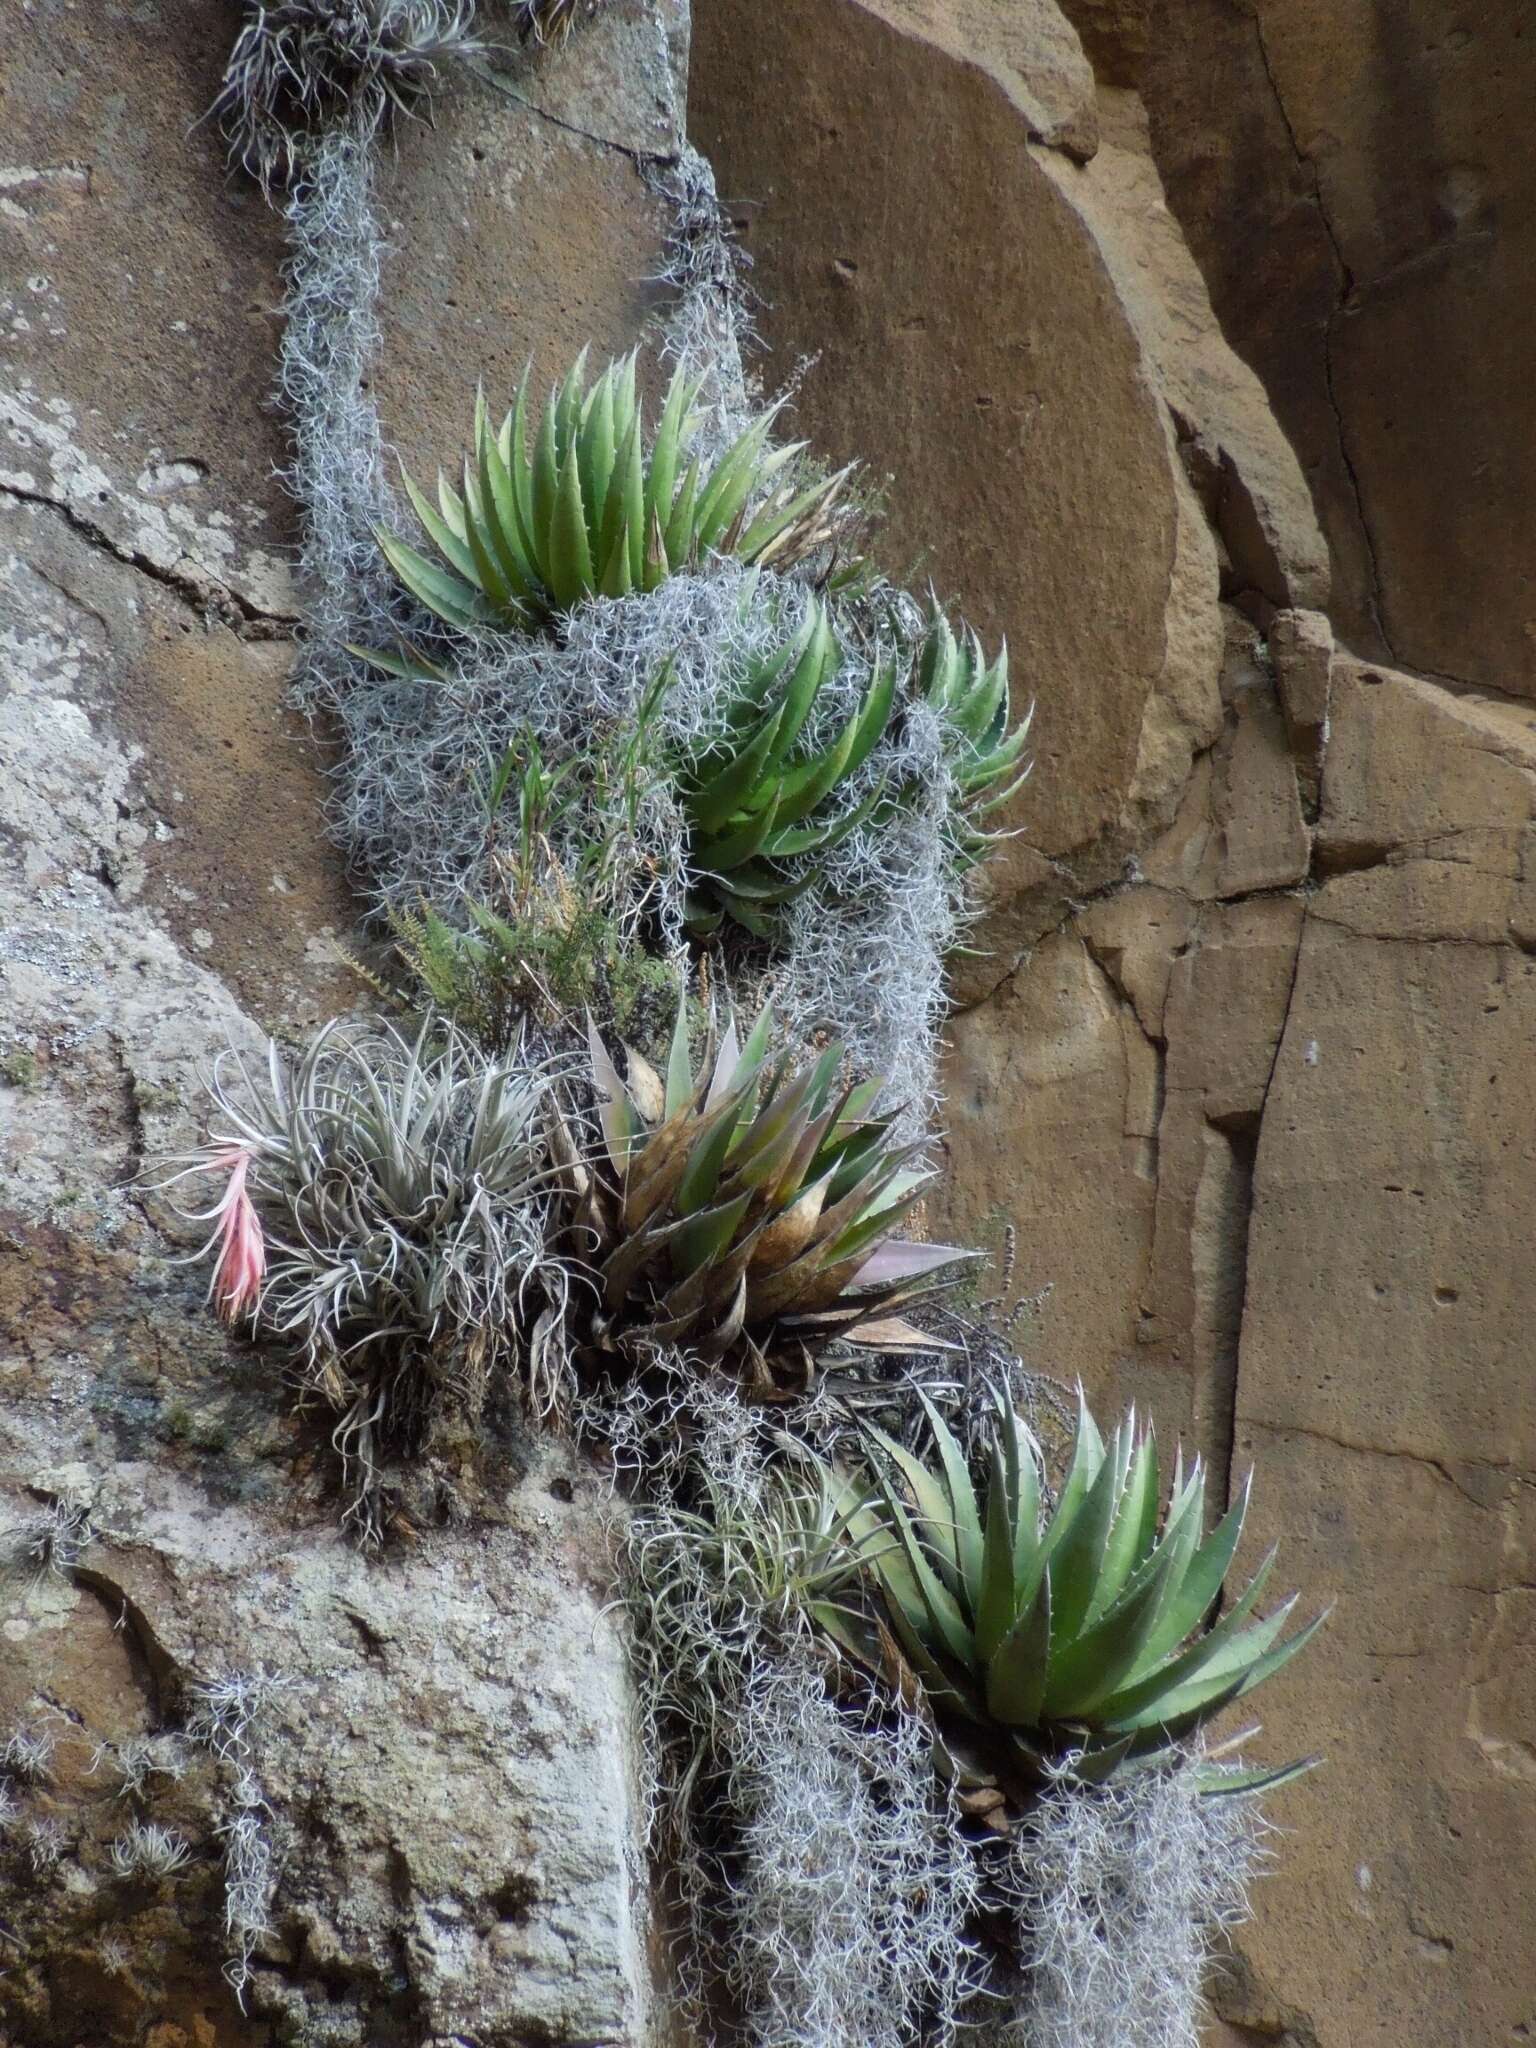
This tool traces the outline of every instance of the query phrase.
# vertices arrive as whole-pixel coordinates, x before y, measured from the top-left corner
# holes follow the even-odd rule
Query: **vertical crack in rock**
[[[1368,599],[1371,619],[1391,660],[1399,659],[1386,626],[1383,582],[1375,537],[1367,513],[1362,482],[1351,449],[1336,386],[1334,341],[1336,323],[1346,309],[1355,290],[1355,279],[1325,202],[1320,174],[1313,159],[1303,150],[1270,55],[1259,0],[1251,0],[1247,10],[1253,26],[1256,50],[1297,165],[1310,181],[1315,208],[1338,272],[1338,300],[1322,327],[1324,390],[1333,419],[1341,464],[1348,479],[1357,521],[1369,565],[1371,585]]]

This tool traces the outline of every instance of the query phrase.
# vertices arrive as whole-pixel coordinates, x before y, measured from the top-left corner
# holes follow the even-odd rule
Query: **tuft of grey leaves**
[[[231,156],[266,192],[302,174],[314,139],[345,123],[364,144],[372,141],[391,113],[416,115],[430,98],[446,61],[483,55],[485,46],[474,33],[475,0],[255,0],[234,45],[211,114],[223,131]]]

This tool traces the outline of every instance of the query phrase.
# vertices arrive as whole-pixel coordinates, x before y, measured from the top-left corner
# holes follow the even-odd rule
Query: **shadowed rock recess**
[[[1037,703],[1034,774],[1007,821],[948,1039],[941,1235],[997,1249],[1011,1230],[1031,1363],[1196,1441],[1229,1492],[1262,1463],[1246,1562],[1283,1537],[1287,1577],[1336,1616],[1272,1702],[1267,1748],[1329,1761],[1273,1802],[1284,1852],[1212,1986],[1212,2042],[1298,2048],[1450,2048],[1536,2039],[1536,1404],[1532,1404],[1536,767],[1530,529],[1533,19],[1525,5],[1334,8],[1303,0],[701,0],[677,0],[608,0],[568,45],[463,75],[381,155],[383,427],[417,474],[460,443],[467,388],[622,350],[653,330],[665,223],[645,171],[680,149],[684,105],[753,261],[767,386],[796,374],[796,431],[890,479],[883,565],[952,593]],[[272,1355],[225,1337],[141,1168],[197,1136],[206,1064],[367,1000],[350,955],[358,903],[325,827],[325,744],[286,707],[299,607],[272,379],[281,328],[283,229],[204,124],[239,11],[176,0],[109,9],[35,0],[10,11],[0,83],[0,1327],[0,2048],[538,2048],[672,2040],[643,1851],[643,1800],[603,1485],[574,1454],[509,1430],[476,1514],[367,1558],[340,1534],[323,1432],[292,1411]]]
[[[1327,1768],[1274,1800],[1284,1851],[1213,1990],[1212,2040],[1329,2048],[1520,2041],[1536,2032],[1530,1899],[1536,1880],[1536,1727],[1529,1679],[1536,1624],[1536,1451],[1528,1356],[1536,1283],[1528,1248],[1536,1142],[1528,1052],[1536,1011],[1529,873],[1536,725],[1529,711],[1530,378],[1509,373],[1524,348],[1531,231],[1515,105],[1536,82],[1528,9],[1322,9],[1304,0],[1073,0],[1074,37],[1051,4],[998,9],[954,0],[698,0],[691,119],[753,258],[772,375],[805,361],[797,422],[833,455],[888,472],[895,569],[919,548],[979,626],[1007,631],[1014,672],[1037,698],[1035,776],[1016,803],[947,1060],[945,1236],[1017,1237],[1016,1291],[1034,1297],[1031,1362],[1193,1435],[1231,1483],[1260,1461],[1257,1546],[1279,1537],[1301,1584],[1339,1604],[1309,1663],[1266,1710],[1270,1739],[1325,1752]]]

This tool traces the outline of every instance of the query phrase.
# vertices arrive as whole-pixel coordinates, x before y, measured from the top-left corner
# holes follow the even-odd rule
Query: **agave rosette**
[[[1283,1638],[1295,1597],[1264,1619],[1253,1618],[1276,1553],[1265,1556],[1245,1588],[1207,1628],[1243,1531],[1249,1484],[1210,1534],[1204,1534],[1205,1476],[1198,1460],[1186,1474],[1179,1459],[1162,1516],[1155,1440],[1129,1413],[1106,1443],[1081,1402],[1070,1464],[1053,1509],[1043,1516],[1040,1451],[1009,1400],[999,1392],[984,1485],[977,1487],[958,1443],[930,1402],[924,1402],[936,1460],[928,1464],[873,1426],[864,1426],[878,1489],[852,1536],[866,1559],[887,1634],[884,1659],[915,1680],[935,1720],[940,1754],[974,1811],[1005,1827],[1044,1779],[1062,1771],[1089,1785],[1170,1760],[1218,1714],[1282,1668],[1309,1642],[1324,1616]],[[862,1661],[881,1663],[881,1642],[866,1618],[826,1603],[813,1610],[825,1628]],[[1211,1793],[1266,1790],[1310,1767],[1310,1759],[1266,1770],[1203,1769],[1202,1789]]]
[[[808,1066],[767,1057],[773,1018],[766,1008],[743,1043],[733,1021],[693,1072],[684,1006],[679,1011],[665,1077],[631,1049],[624,1079],[594,1026],[589,1028],[590,1069],[604,1149],[598,1172],[585,1165],[567,1129],[556,1129],[554,1145],[569,1177],[574,1223],[585,1232],[597,1297],[587,1342],[594,1353],[620,1353],[669,1344],[732,1370],[758,1399],[788,1398],[811,1385],[819,1356],[834,1346],[882,1350],[923,1349],[938,1345],[897,1312],[936,1284],[933,1276],[968,1255],[952,1247],[899,1240],[893,1233],[930,1184],[931,1173],[912,1166],[917,1148],[892,1142],[890,1117],[871,1114],[881,1083],[840,1084],[843,1048],[833,1044]]]
[[[803,736],[820,694],[839,666],[839,649],[823,603],[808,598],[801,627],[772,657],[755,664],[729,710],[725,734],[687,763],[678,778],[679,797],[690,827],[690,865],[694,879],[688,903],[688,927],[695,937],[708,937],[729,917],[758,936],[773,937],[781,908],[818,879],[815,857],[829,852],[867,820],[882,798],[883,784],[876,782],[859,801],[835,808],[836,793],[859,773],[890,724],[897,677],[894,662],[878,662],[866,693],[834,736],[820,747],[808,747]],[[786,874],[785,862],[798,863],[798,873]]]
[[[477,397],[472,451],[464,457],[458,487],[440,473],[436,504],[402,471],[404,486],[434,552],[429,555],[381,528],[375,537],[400,582],[427,609],[451,627],[531,629],[593,595],[616,597],[649,590],[712,551],[783,569],[832,537],[828,519],[849,471],[796,487],[785,478],[805,443],[770,444],[775,409],[764,410],[712,464],[689,449],[699,425],[699,379],[675,372],[648,453],[634,354],[611,363],[585,388],[585,348],[531,430],[526,371],[512,407],[496,429],[481,394]]]
[[[978,636],[968,629],[958,637],[941,610],[935,608],[917,660],[917,693],[940,715],[950,742],[949,767],[960,795],[963,820],[957,836],[957,851],[964,868],[976,866],[1001,836],[980,822],[1005,805],[1029,777],[1032,764],[1023,759],[1033,715],[1033,706],[1012,730],[1006,642],[989,664]]]

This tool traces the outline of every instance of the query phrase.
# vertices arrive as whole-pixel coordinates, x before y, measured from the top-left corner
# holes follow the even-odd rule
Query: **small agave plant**
[[[917,1148],[892,1143],[890,1117],[869,1114],[882,1083],[841,1086],[842,1045],[833,1045],[808,1067],[766,1059],[773,1018],[766,1007],[743,1043],[733,1024],[693,1072],[685,1006],[679,1008],[665,1079],[631,1049],[625,1081],[594,1027],[589,1027],[591,1077],[604,1144],[597,1171],[587,1165],[563,1122],[553,1131],[552,1146],[567,1175],[572,1215],[598,1295],[588,1332],[589,1353],[639,1355],[658,1344],[675,1346],[735,1373],[755,1399],[785,1399],[811,1386],[820,1354],[842,1346],[890,1350],[933,1348],[937,1343],[896,1313],[935,1284],[930,1277],[968,1254],[951,1247],[897,1240],[893,1233],[932,1179],[909,1165]]]
[[[883,785],[877,783],[857,802],[826,813],[838,790],[856,777],[889,725],[897,680],[894,662],[879,663],[866,695],[834,737],[820,748],[806,749],[802,737],[821,690],[836,672],[840,653],[824,606],[812,596],[799,631],[771,658],[755,665],[730,709],[726,733],[678,774],[678,794],[690,828],[690,863],[694,878],[688,906],[688,926],[694,937],[710,937],[727,917],[762,938],[775,936],[779,910],[818,878],[814,862],[786,876],[779,864],[827,853],[863,824],[882,799]]]
[[[380,528],[378,543],[402,584],[422,605],[452,627],[529,630],[594,594],[615,597],[651,589],[712,551],[784,569],[831,537],[828,518],[849,471],[794,489],[781,480],[805,444],[769,445],[774,409],[762,412],[712,465],[687,450],[698,428],[698,380],[676,371],[648,454],[633,354],[611,364],[585,389],[585,349],[557,391],[551,393],[530,449],[527,371],[500,429],[493,427],[481,394],[476,405],[473,450],[463,460],[461,489],[440,475],[435,507],[407,474],[404,488],[436,553],[435,559]]]
[[[962,869],[971,869],[985,857],[1000,835],[979,822],[1002,808],[1030,776],[1032,762],[1020,766],[1033,717],[1033,706],[1012,731],[1006,643],[989,665],[977,634],[969,630],[958,639],[943,612],[935,608],[919,654],[917,678],[918,694],[941,716],[951,742],[950,765],[960,796],[963,821],[957,835],[956,851]]]
[[[1089,1786],[1170,1760],[1218,1714],[1287,1664],[1313,1636],[1324,1616],[1281,1640],[1294,1597],[1264,1620],[1252,1618],[1273,1563],[1274,1549],[1214,1625],[1206,1628],[1242,1534],[1249,1486],[1208,1537],[1204,1534],[1205,1478],[1198,1461],[1188,1474],[1177,1468],[1161,1519],[1156,1444],[1129,1413],[1106,1444],[1081,1403],[1071,1462],[1053,1510],[1043,1517],[1039,1448],[1001,1391],[984,1486],[977,1488],[957,1441],[929,1402],[924,1402],[937,1463],[930,1465],[867,1424],[876,1489],[850,1534],[867,1565],[888,1635],[845,1603],[819,1602],[811,1612],[845,1649],[874,1668],[891,1665],[916,1685],[933,1716],[940,1764],[959,1785],[964,1808],[996,1830],[1007,1831],[1045,1780],[1064,1774]],[[1310,1759],[1267,1770],[1205,1769],[1201,1790],[1225,1794],[1270,1788],[1311,1767]]]

